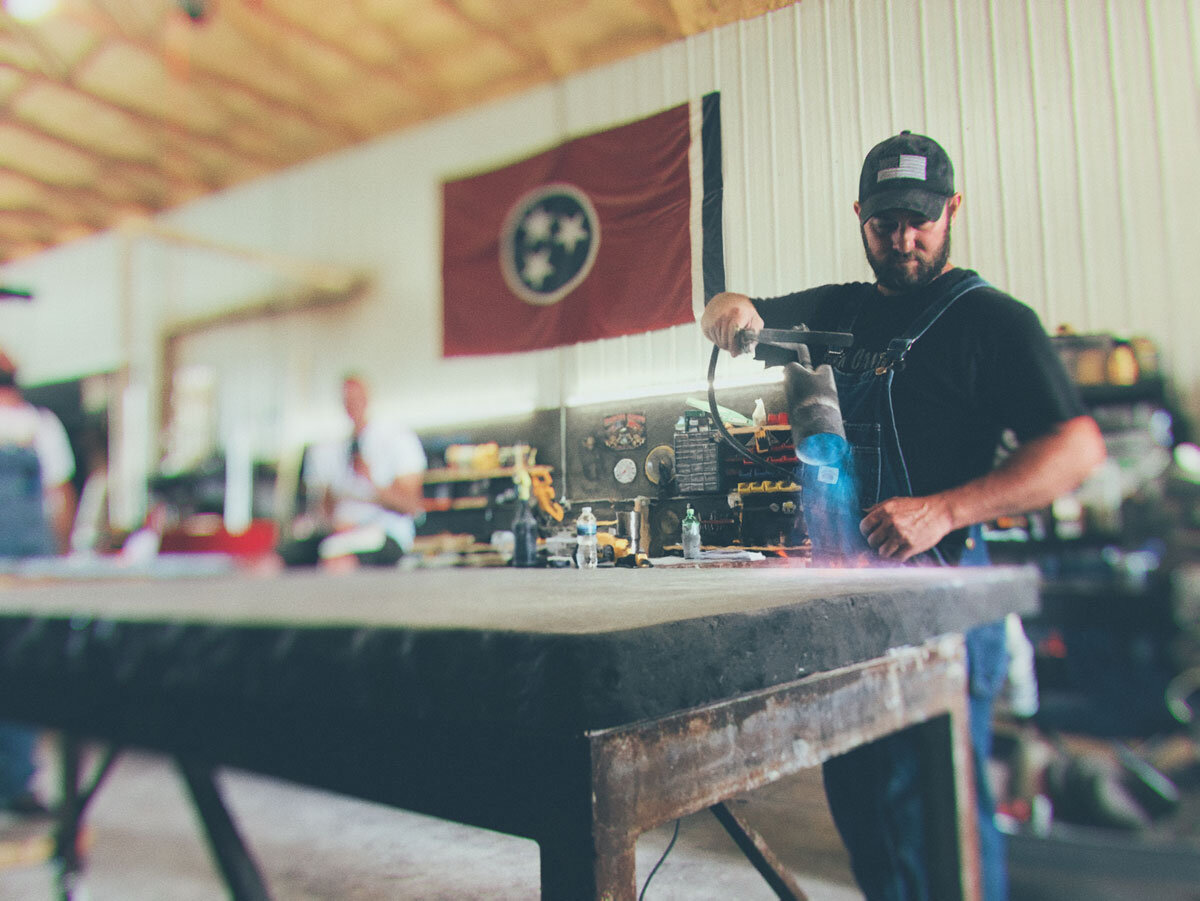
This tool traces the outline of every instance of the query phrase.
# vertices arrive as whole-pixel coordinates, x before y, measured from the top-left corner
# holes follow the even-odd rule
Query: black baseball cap
[[[913,211],[929,219],[939,219],[948,198],[955,194],[953,165],[944,149],[933,139],[906,130],[874,146],[864,160],[859,186],[860,222],[864,222],[883,211],[897,209]]]

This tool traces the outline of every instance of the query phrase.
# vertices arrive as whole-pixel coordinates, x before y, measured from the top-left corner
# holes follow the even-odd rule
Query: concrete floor
[[[222,791],[259,864],[275,901],[521,901],[538,898],[538,853],[533,842],[229,770],[219,779]],[[165,757],[126,751],[95,798],[89,814],[90,844],[84,901],[216,901],[227,898],[180,777]],[[1193,785],[1180,814],[1163,824],[1173,839],[1166,853],[1146,836],[1123,833],[1063,833],[1054,841],[1023,840],[1009,845],[1013,901],[1200,901],[1200,796]],[[863,901],[850,876],[846,855],[829,818],[818,771],[812,769],[737,800],[738,810],[760,831],[812,901]],[[683,819],[678,841],[644,893],[646,901],[767,901],[775,897],[709,813]],[[49,864],[16,859],[12,825],[0,814],[0,901],[50,901],[58,896]],[[641,837],[637,855],[639,889],[671,839],[670,824]],[[53,743],[43,747],[42,796],[53,797]]]
[[[538,857],[535,843],[238,772],[223,773],[222,791],[277,901],[394,901],[399,899],[515,901],[538,898]],[[193,813],[182,782],[166,759],[152,754],[126,752],[94,799],[89,818],[91,841],[86,881],[87,901],[213,901],[227,897]],[[809,771],[738,801],[738,808],[763,834],[775,852],[791,868],[811,901],[859,901],[843,850],[827,813],[818,771]],[[708,813],[683,819],[678,841],[645,892],[646,901],[766,901],[776,896]],[[50,901],[56,895],[50,866],[28,863],[0,868],[0,901]],[[639,889],[671,839],[671,825],[642,836],[637,853]]]

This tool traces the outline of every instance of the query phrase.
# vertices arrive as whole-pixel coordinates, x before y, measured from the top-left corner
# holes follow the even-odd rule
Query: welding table
[[[0,717],[48,726],[80,739],[162,751],[178,761],[234,899],[267,898],[265,884],[216,790],[215,770],[226,765],[538,841],[543,899],[630,901],[636,897],[635,842],[640,833],[709,807],[782,898],[804,896],[752,829],[724,801],[914,723],[924,732],[934,775],[924,787],[943,827],[933,841],[939,898],[976,898],[978,890],[962,630],[1037,607],[1037,575],[1026,568],[841,570],[758,566],[726,569],[431,570],[193,578],[2,578],[0,586]],[[64,815],[60,835],[64,897],[70,897],[79,865],[73,854],[77,818],[98,785],[82,786],[78,749],[64,756]]]

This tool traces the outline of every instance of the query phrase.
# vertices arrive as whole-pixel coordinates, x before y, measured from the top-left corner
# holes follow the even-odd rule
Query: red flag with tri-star
[[[518,352],[654,330],[692,322],[706,299],[724,288],[720,222],[721,201],[719,96],[715,93],[650,117],[578,138],[503,168],[443,183],[443,355],[448,356]]]

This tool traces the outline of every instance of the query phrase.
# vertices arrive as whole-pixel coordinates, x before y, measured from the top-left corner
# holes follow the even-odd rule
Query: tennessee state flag
[[[695,321],[693,310],[725,288],[721,220],[722,194],[719,93],[634,122],[571,140],[503,168],[443,183],[443,356],[518,352],[654,330]]]

